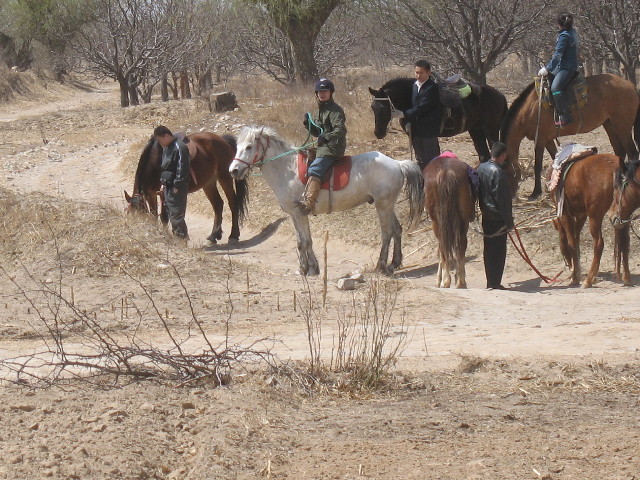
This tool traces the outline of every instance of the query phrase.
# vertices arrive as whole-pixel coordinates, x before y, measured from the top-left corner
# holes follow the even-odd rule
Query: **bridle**
[[[263,144],[261,140],[262,136],[258,135],[256,137],[256,150],[253,159],[249,162],[245,161],[241,158],[235,157],[234,160],[244,164],[249,168],[253,166],[259,166],[265,162],[267,152],[270,146],[270,138],[268,135],[266,138],[266,145]],[[260,153],[260,147],[262,147],[262,159],[258,160]]]
[[[618,206],[616,215],[612,221],[619,224],[624,225],[630,223],[636,219],[640,218],[640,215],[632,215],[633,211],[628,219],[622,219],[620,213],[622,206],[622,202],[624,193],[628,186],[633,184],[636,188],[640,188],[640,183],[635,177],[635,173],[631,177],[631,182],[627,179],[626,175],[622,180],[621,185],[619,189],[620,192],[617,201]]]

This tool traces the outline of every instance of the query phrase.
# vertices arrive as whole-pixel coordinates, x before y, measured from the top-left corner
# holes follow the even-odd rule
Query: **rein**
[[[535,266],[531,260],[525,249],[524,245],[521,239],[518,229],[515,226],[513,230],[518,241],[519,245],[515,243],[514,236],[511,232],[507,232],[512,243],[516,250],[522,258],[535,272],[545,283],[550,284],[558,283],[558,279],[562,271],[561,271],[552,278],[546,276],[541,273]]]
[[[233,159],[250,167],[255,166],[259,167],[265,164],[305,149],[313,145],[317,144],[317,140],[308,141],[311,136],[311,130],[312,126],[317,128],[320,132],[320,136],[324,133],[324,129],[313,121],[309,115],[308,135],[303,144],[299,146],[269,158],[266,158],[266,154],[270,146],[270,137],[267,136],[267,143],[265,147],[260,140],[260,137],[256,138],[256,153],[250,163],[237,157]],[[259,145],[263,150],[262,160],[257,160],[259,151]]]

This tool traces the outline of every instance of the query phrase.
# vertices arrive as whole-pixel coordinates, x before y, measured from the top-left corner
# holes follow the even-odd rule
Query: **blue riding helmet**
[[[321,78],[315,85],[315,92],[317,92],[323,90],[330,90],[331,92],[335,92],[335,88],[333,83],[329,80],[325,78]]]

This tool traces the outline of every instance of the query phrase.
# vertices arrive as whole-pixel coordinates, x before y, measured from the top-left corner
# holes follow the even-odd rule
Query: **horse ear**
[[[371,95],[375,97],[381,93],[380,90],[375,90],[370,87],[369,86],[369,91]]]
[[[129,195],[126,190],[124,192],[125,198],[128,203],[131,203],[132,197],[130,196]]]

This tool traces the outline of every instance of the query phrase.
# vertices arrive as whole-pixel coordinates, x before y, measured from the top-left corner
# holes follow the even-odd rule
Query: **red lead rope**
[[[535,267],[527,253],[523,244],[518,230],[514,227],[513,231],[514,231],[519,244],[519,247],[516,243],[510,231],[509,233],[509,237],[513,245],[517,251],[523,259],[536,273],[545,283],[550,284],[558,283],[558,279],[562,272],[562,269],[555,277],[551,278],[544,275]]]

